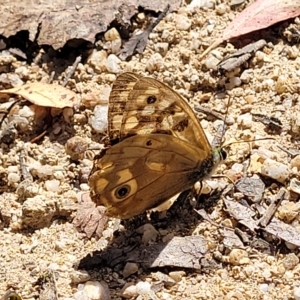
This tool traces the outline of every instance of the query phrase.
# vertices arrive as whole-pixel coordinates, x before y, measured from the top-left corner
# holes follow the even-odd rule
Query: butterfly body
[[[119,76],[113,86],[109,104],[109,134],[113,144],[105,153],[95,160],[93,169],[90,176],[89,181],[93,201],[98,205],[104,205],[107,209],[107,215],[123,219],[132,217],[161,204],[173,196],[192,187],[197,180],[202,180],[208,177],[223,157],[222,151],[212,149],[194,113],[186,101],[170,88],[157,80],[146,77],[141,77],[132,73],[124,73]]]

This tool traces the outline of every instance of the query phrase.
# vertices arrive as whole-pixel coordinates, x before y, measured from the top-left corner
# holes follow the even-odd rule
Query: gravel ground
[[[90,149],[77,161],[70,158],[65,149],[65,143],[76,135],[84,147],[91,148],[100,144],[104,134],[102,125],[97,116],[105,111],[111,86],[119,72],[128,71],[153,77],[166,83],[188,100],[192,107],[199,104],[224,116],[228,108],[227,120],[229,124],[224,139],[226,143],[270,137],[274,139],[244,143],[237,143],[229,146],[228,159],[218,168],[216,175],[226,174],[209,180],[210,186],[225,187],[244,175],[262,174],[261,164],[267,159],[281,163],[276,171],[281,172],[279,177],[269,168],[262,177],[266,185],[265,199],[277,193],[282,186],[288,190],[276,213],[276,217],[292,225],[297,233],[299,229],[298,187],[291,187],[292,178],[297,184],[300,156],[281,149],[298,149],[300,129],[299,116],[300,63],[298,43],[293,44],[284,37],[282,25],[239,39],[234,45],[229,43],[216,48],[203,60],[198,59],[201,53],[222,31],[237,13],[223,2],[214,8],[197,9],[190,7],[181,8],[178,12],[168,14],[153,31],[146,49],[142,55],[136,55],[128,62],[122,62],[109,50],[95,50],[86,61],[79,64],[67,87],[76,92],[81,101],[80,106],[70,118],[70,108],[63,111],[48,110],[34,106],[27,102],[18,104],[12,110],[7,120],[17,124],[17,129],[11,129],[16,138],[1,140],[0,163],[0,296],[8,289],[15,290],[24,299],[55,299],[55,296],[44,296],[54,274],[56,290],[59,299],[132,299],[300,299],[300,272],[298,247],[266,235],[259,236],[268,244],[267,249],[259,249],[245,243],[242,247],[224,245],[224,227],[234,228],[239,227],[253,239],[253,234],[238,225],[237,221],[229,215],[223,203],[224,196],[220,197],[215,205],[206,208],[212,222],[202,220],[187,202],[176,215],[168,214],[160,217],[159,222],[148,221],[147,226],[140,225],[137,229],[120,225],[118,233],[113,234],[116,224],[114,220],[110,220],[101,238],[94,236],[89,238],[72,224],[81,195],[89,190],[87,179],[96,151]],[[213,264],[201,271],[181,268],[167,268],[143,269],[139,262],[94,270],[77,270],[79,262],[88,255],[112,245],[120,249],[130,244],[167,242],[175,236],[185,236],[202,234],[209,243],[211,252],[219,258],[217,264]],[[26,64],[4,50],[0,54],[0,65],[4,71],[0,76],[0,83],[3,88],[10,88],[28,82],[48,82],[53,70],[66,67],[69,62],[46,54],[42,55],[37,64]],[[255,52],[247,63],[223,75],[218,74],[217,65],[219,61],[239,48],[262,37],[266,38],[267,46]],[[199,120],[210,139],[215,135],[220,121],[200,112]],[[279,119],[282,123],[281,131],[269,129],[253,118],[254,113]],[[33,143],[29,142],[40,133],[51,113],[52,126],[43,137]],[[31,172],[24,192],[20,185],[25,174],[22,165]],[[236,190],[229,196],[236,201],[242,201],[245,197]],[[69,69],[54,78],[54,82],[61,83]],[[8,107],[1,99],[0,111]],[[5,123],[0,134],[10,126]],[[93,293],[97,294],[96,298],[86,298]],[[229,107],[225,91],[230,97]]]

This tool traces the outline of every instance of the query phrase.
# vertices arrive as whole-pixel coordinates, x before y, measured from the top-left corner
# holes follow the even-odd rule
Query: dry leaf
[[[300,15],[300,0],[256,0],[253,4],[249,6],[240,13],[229,25],[225,30],[222,37],[218,39],[213,43],[202,53],[200,59],[207,55],[210,51],[216,47],[224,41],[247,34],[251,32],[266,28],[272,25],[277,23]]]
[[[0,93],[11,94],[15,94],[23,97],[32,103],[40,106],[57,108],[74,107],[77,103],[77,95],[72,91],[59,85],[36,82],[34,83],[29,83],[18,87],[5,90],[1,90]]]

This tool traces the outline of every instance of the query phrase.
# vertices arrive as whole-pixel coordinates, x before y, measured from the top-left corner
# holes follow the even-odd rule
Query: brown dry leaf
[[[242,11],[227,27],[223,33],[222,37],[218,39],[213,43],[202,53],[200,59],[207,55],[210,51],[216,47],[224,41],[247,34],[251,32],[266,28],[272,25],[277,23],[300,15],[300,0],[257,0],[252,4]]]
[[[5,94],[15,94],[23,97],[32,103],[40,106],[57,108],[74,107],[77,103],[77,95],[72,91],[60,85],[36,82],[34,83],[28,83],[19,87],[3,90],[0,91],[0,93]]]

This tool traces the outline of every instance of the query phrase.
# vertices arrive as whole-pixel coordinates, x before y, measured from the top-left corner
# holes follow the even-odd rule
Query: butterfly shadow
[[[190,196],[190,191],[184,191],[162,219],[160,214],[156,212],[151,214],[151,220],[147,219],[145,214],[122,223],[123,230],[115,231],[114,236],[109,245],[104,249],[100,251],[96,251],[82,258],[78,266],[79,269],[90,270],[102,270],[105,268],[121,271],[127,263],[135,263],[140,265],[144,270],[143,274],[147,274],[150,270],[163,268],[172,269],[183,269],[200,270],[215,268],[220,268],[220,264],[211,257],[208,261],[207,257],[209,252],[207,239],[201,235],[192,235],[201,218],[193,209],[188,200]],[[220,194],[215,193],[203,202],[199,198],[202,208],[201,202],[205,204],[211,206],[220,199]],[[155,242],[151,239],[147,240],[147,234],[156,237]]]

